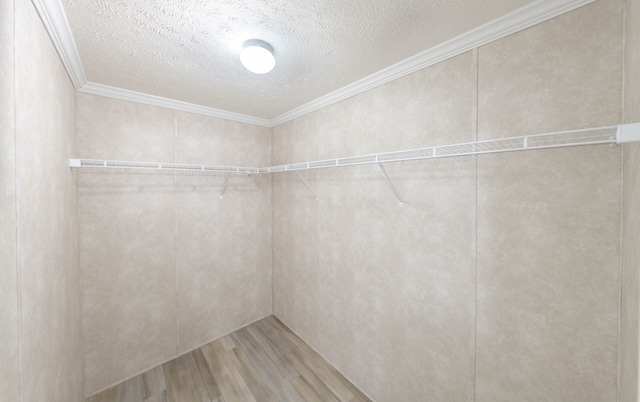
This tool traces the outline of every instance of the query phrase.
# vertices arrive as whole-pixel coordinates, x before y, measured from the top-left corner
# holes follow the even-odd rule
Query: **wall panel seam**
[[[622,287],[624,271],[623,268],[623,252],[624,248],[623,243],[623,233],[624,223],[623,218],[625,205],[624,200],[624,145],[623,143],[620,160],[620,200],[619,223],[619,253],[618,314],[618,324],[617,367],[616,390],[616,400],[620,402],[621,386],[622,360],[622,314],[623,300]],[[624,123],[625,117],[625,77],[626,35],[626,0],[622,2],[622,32],[621,77],[620,122]]]
[[[16,301],[17,313],[16,318],[17,334],[18,356],[18,381],[19,379],[18,390],[19,400],[23,401],[23,382],[22,351],[23,347],[22,342],[22,298],[19,265],[18,228],[18,154],[17,99],[17,93],[16,89],[18,85],[16,71],[16,62],[18,55],[18,51],[16,45],[17,34],[16,25],[16,1],[12,0],[13,24],[13,64],[12,68],[13,72],[13,113],[14,161],[14,184],[13,188],[14,192],[14,206],[13,211],[15,218],[14,230],[15,242],[15,257],[14,266],[16,277]]]
[[[175,294],[174,292],[175,324],[175,351],[174,355],[177,356],[179,352],[179,344],[180,331],[179,326],[178,285],[178,269],[177,256],[178,252],[177,248],[178,228],[177,183],[177,172],[172,173],[174,177],[173,190],[174,214],[174,286]],[[178,112],[174,110],[174,163],[178,163]]]
[[[270,241],[271,245],[270,262],[271,295],[271,309],[270,307],[271,314],[274,314],[274,299],[275,295],[274,280],[274,270],[273,257],[275,250],[274,250],[273,219],[273,213],[274,199],[273,201],[274,188],[273,184],[274,182],[272,177],[270,177]],[[270,165],[273,165],[273,135],[274,127],[270,127],[269,132],[270,148],[269,161]]]
[[[78,173],[72,172],[75,186],[76,196],[76,232],[77,262],[78,265],[76,269],[79,275],[80,293],[80,321],[82,361],[82,371],[83,379],[81,383],[82,385],[82,392],[83,398],[86,394],[86,385],[84,379],[86,364],[86,356],[85,329],[83,320],[84,312],[84,281],[83,268],[81,262],[81,249],[80,216],[80,204],[81,194],[79,190],[79,184]],[[75,143],[76,153],[79,149],[79,132],[77,120],[77,107],[78,101],[77,92],[74,93],[74,127]]]
[[[478,156],[475,156],[475,167],[474,171],[475,175],[475,235],[474,239],[475,247],[475,255],[474,261],[475,267],[474,324],[474,347],[473,358],[474,362],[473,395],[473,400],[476,401],[477,397],[477,328],[478,296]],[[473,49],[473,57],[474,77],[475,81],[474,86],[472,113],[472,121],[474,141],[478,141],[478,119],[479,113],[478,109],[479,99],[479,48]]]

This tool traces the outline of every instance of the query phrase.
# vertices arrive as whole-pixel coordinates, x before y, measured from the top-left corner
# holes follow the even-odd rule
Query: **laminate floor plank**
[[[227,335],[219,339],[220,343],[223,345],[224,349],[228,351],[238,346],[237,344],[231,335]]]
[[[206,361],[206,359],[201,349],[198,349],[190,353],[191,354],[199,374],[205,386],[212,401],[223,402],[224,400],[217,384]]]
[[[303,397],[305,401],[310,402],[325,402],[325,400],[320,397],[316,392],[312,386],[303,378],[303,377],[299,376],[294,379],[292,383],[294,387]]]
[[[280,334],[287,339],[294,345],[296,350],[301,350],[305,352],[311,356],[318,356],[320,361],[318,363],[322,364],[329,368],[333,368],[325,361],[320,357],[315,350],[294,333],[283,323],[277,318],[271,315],[267,321],[265,318],[265,325],[269,325],[273,328],[277,329]]]
[[[295,349],[296,347],[291,341],[284,336],[275,328],[267,323],[266,319],[255,323],[255,325],[264,335],[279,351],[283,356],[286,355]]]
[[[201,347],[201,349],[214,378],[219,385],[220,391],[225,401],[245,401],[250,402],[256,400],[244,380],[226,354],[231,352],[226,350],[223,343],[219,341],[215,341]]]
[[[288,380],[288,375],[286,371],[277,365],[269,356],[265,350],[261,349],[260,345],[253,337],[246,327],[237,331],[233,335],[237,342],[258,370],[266,379],[270,387],[281,401],[294,401],[296,402],[303,401],[302,397]]]
[[[87,399],[86,402],[116,402],[116,386],[97,395]]]
[[[260,402],[278,402],[278,399],[263,377],[258,372],[256,368],[249,359],[241,348],[234,348],[233,351],[227,351],[229,360],[236,368],[238,372],[244,380],[256,400]]]
[[[144,373],[87,399],[86,402],[318,402],[371,402],[368,398],[320,356],[308,345],[274,316],[270,316]]]
[[[142,390],[143,392],[143,397],[145,401],[159,395],[166,394],[166,384],[164,375],[164,371],[161,365],[154,368],[142,374],[143,386]]]
[[[290,379],[296,378],[299,374],[287,359],[273,345],[260,330],[253,326],[248,326],[247,330],[252,336],[259,346],[276,365],[279,371],[280,371]]]
[[[297,358],[312,372],[330,389],[331,393],[337,397],[340,402],[349,402],[353,397],[353,395],[342,382],[341,383],[330,370],[307,352],[299,349],[292,352],[293,355]]]
[[[160,393],[152,396],[144,400],[144,402],[169,402],[168,399],[167,391],[165,390]]]
[[[280,334],[290,340],[296,347],[294,352],[308,368],[328,386],[333,394],[342,402],[360,401],[361,400],[367,401],[369,399],[363,394],[327,362],[312,348],[294,333],[275,316],[270,316],[263,320],[265,324],[277,329]]]
[[[287,358],[301,375],[314,390],[317,394],[322,396],[324,402],[341,402],[331,391],[327,385],[312,372],[302,361],[297,355],[292,352],[287,355]]]
[[[197,370],[195,363],[191,354],[186,354],[163,365],[167,390],[168,399],[172,402],[211,402],[211,399],[205,386]]]
[[[136,402],[144,399],[143,382],[143,375],[139,375],[123,383],[119,384],[116,388],[116,402]]]

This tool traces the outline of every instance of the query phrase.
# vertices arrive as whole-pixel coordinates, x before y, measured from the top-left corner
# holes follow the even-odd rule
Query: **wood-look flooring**
[[[214,402],[318,401],[326,402],[368,401],[370,400],[276,318],[270,316],[191,352],[146,372],[88,399],[87,402]]]

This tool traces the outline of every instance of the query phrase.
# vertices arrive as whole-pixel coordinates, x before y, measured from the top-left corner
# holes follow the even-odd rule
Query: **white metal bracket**
[[[404,207],[404,202],[400,196],[394,184],[390,178],[387,172],[382,163],[378,163],[378,165],[382,172],[385,178],[396,198],[398,199],[399,203],[399,207],[402,208]]]
[[[223,199],[225,191],[226,191],[228,182],[230,175],[230,173],[227,173],[224,183],[223,188],[219,196],[220,199]]]
[[[313,193],[315,201],[316,200],[318,200],[318,196],[317,194],[307,181],[304,178],[296,169],[292,169],[298,176],[311,192]]]
[[[632,124],[627,124],[618,126],[616,137],[616,143],[620,144],[632,142],[640,142],[640,123],[634,123]]]

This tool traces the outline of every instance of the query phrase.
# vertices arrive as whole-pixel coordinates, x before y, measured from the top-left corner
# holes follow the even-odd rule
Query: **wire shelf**
[[[85,159],[70,159],[70,166],[76,168],[89,169],[92,171],[101,171],[105,170],[114,171],[122,171],[159,172],[169,173],[188,174],[257,174],[259,169],[251,167],[218,166],[210,165],[183,164],[151,162],[129,161],[107,160]]]
[[[372,164],[382,164],[387,163],[439,158],[467,156],[507,152],[589,145],[608,144],[613,145],[620,143],[640,141],[640,123],[576,130],[471,142],[365,155],[258,168],[246,167],[202,165],[127,161],[83,159],[70,159],[70,166],[74,168],[90,168],[95,170],[108,169],[114,170],[125,169],[165,172],[209,174],[246,174],[269,173]]]
[[[494,153],[565,147],[574,146],[605,144],[616,144],[618,125],[592,129],[567,131],[491,140],[480,141],[458,144],[429,147],[407,150],[358,156],[276,166],[258,169],[262,172],[269,172],[273,173],[285,171],[314,169],[371,164],[377,164],[449,157],[469,156]]]

